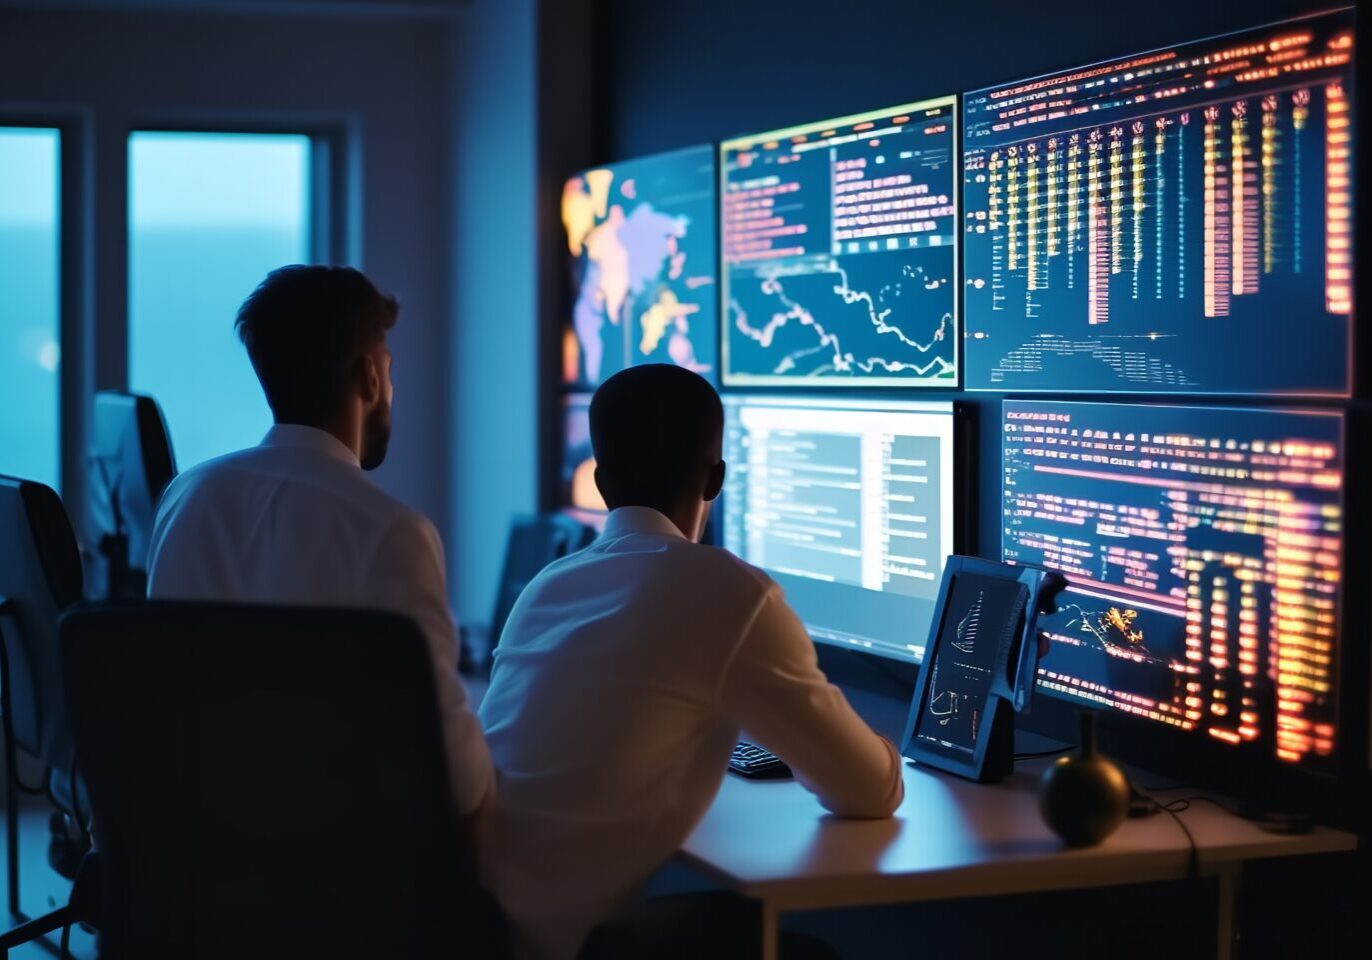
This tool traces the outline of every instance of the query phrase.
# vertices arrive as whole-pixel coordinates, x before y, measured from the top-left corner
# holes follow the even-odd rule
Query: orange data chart
[[[1347,10],[1143,54],[964,95],[963,238],[966,383],[969,390],[1348,396],[1354,257],[1351,223],[1353,13]],[[1297,329],[1305,349],[1284,350]]]
[[[1004,407],[1003,556],[1010,561],[1042,565],[1066,574],[1071,584],[1056,613],[1039,621],[1054,643],[1040,667],[1040,688],[1076,703],[1115,710],[1229,745],[1236,750],[1310,768],[1329,768],[1336,748],[1339,620],[1343,541],[1343,419],[1340,413],[1006,400]]]

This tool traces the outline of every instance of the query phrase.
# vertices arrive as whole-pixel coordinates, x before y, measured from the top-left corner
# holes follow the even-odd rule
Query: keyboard
[[[728,766],[729,771],[749,779],[764,779],[768,780],[787,779],[793,777],[790,768],[777,756],[764,748],[747,741],[739,741],[734,748]]]

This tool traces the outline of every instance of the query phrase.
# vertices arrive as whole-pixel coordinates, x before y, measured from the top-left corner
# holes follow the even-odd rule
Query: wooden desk
[[[713,806],[683,846],[681,859],[733,891],[761,902],[764,916],[763,959],[776,960],[779,914],[789,911],[1037,892],[1186,879],[1190,845],[1175,821],[1166,813],[1127,822],[1100,847],[1067,850],[1042,821],[1037,810],[1037,779],[1048,761],[1023,763],[1012,777],[998,785],[980,785],[906,764],[906,797],[895,817],[884,821],[843,821],[826,814],[814,798],[795,782],[752,782],[728,775]],[[1243,862],[1265,858],[1353,851],[1356,837],[1322,827],[1306,835],[1284,836],[1269,833],[1210,804],[1198,803],[1180,815],[1198,842],[1200,875],[1219,878],[1219,956],[1229,958],[1234,940],[1234,910]]]

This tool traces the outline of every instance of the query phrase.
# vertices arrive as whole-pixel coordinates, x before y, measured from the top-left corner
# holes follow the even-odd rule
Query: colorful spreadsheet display
[[[1241,394],[1347,395],[1350,390],[1350,335],[1353,307],[1353,12],[1347,10],[1134,56],[964,95],[963,235],[966,387],[981,390]]]
[[[1310,767],[1326,765],[1335,751],[1343,526],[1343,418],[1337,414],[1245,409],[1006,400],[1003,413],[1003,557],[1007,561],[1040,565],[1066,574],[1071,585],[1059,600],[1060,612],[1038,620],[1053,642],[1039,669],[1040,688],[1075,702],[1128,714],[1266,757]]]

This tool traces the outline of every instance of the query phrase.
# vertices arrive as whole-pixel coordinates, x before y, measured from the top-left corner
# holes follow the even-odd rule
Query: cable
[[[1189,845],[1187,878],[1191,880],[1198,878],[1199,874],[1199,849],[1194,836],[1189,828],[1181,818],[1179,814],[1189,808],[1189,801],[1186,806],[1177,811],[1173,809],[1174,804],[1162,805],[1161,809],[1171,817],[1184,833]]]
[[[1187,879],[1192,880],[1199,878],[1199,847],[1193,834],[1180,815],[1190,808],[1192,798],[1180,798],[1164,804],[1149,795],[1141,788],[1135,787],[1135,791],[1151,803],[1156,809],[1168,814],[1182,831],[1188,841],[1188,856]]]
[[[1239,819],[1252,820],[1253,818],[1239,810],[1209,796],[1201,795],[1195,795],[1184,799],[1189,803],[1197,801],[1208,803]]]
[[[1069,745],[1050,750],[1021,753],[1015,753],[1012,758],[1016,761],[1060,755],[1069,752],[1076,747]]]

